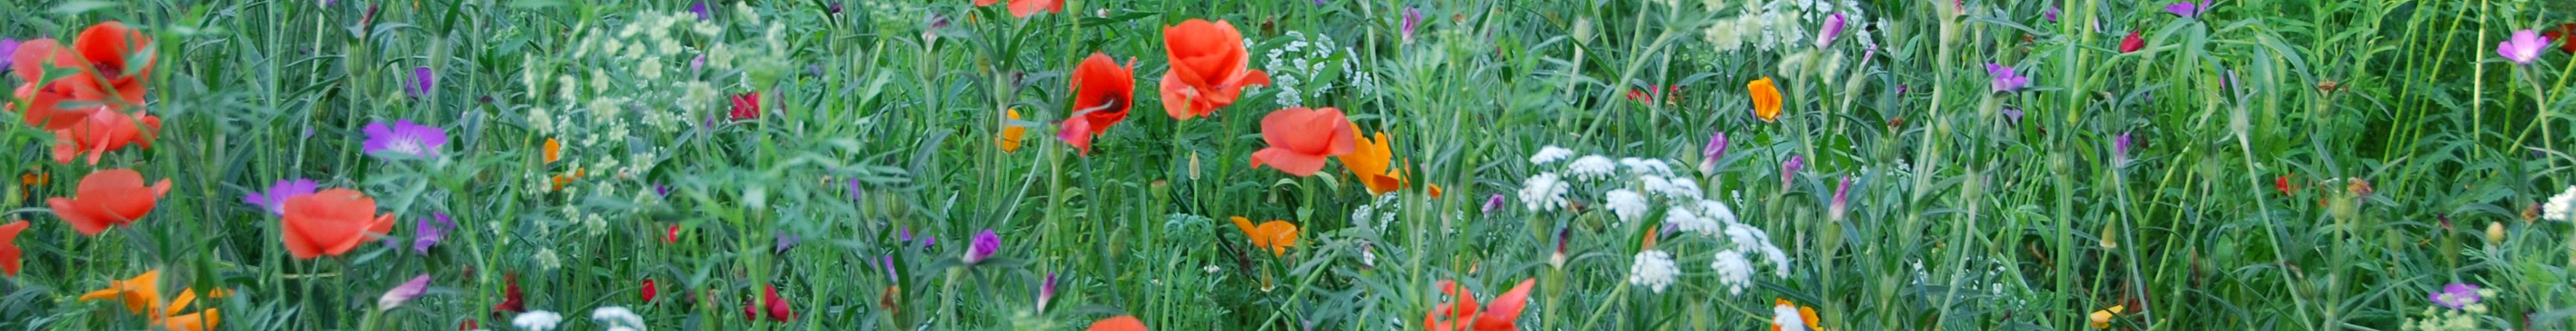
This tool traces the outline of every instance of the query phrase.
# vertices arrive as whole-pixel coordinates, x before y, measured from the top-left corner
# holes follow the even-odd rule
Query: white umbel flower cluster
[[[1743,290],[1751,286],[1755,272],[1752,264],[1741,252],[1732,250],[1718,252],[1711,266],[1718,274],[1720,285],[1728,290],[1730,295],[1741,295]]]
[[[2570,186],[2565,191],[2550,198],[2543,206],[2543,219],[2555,221],[2569,221],[2576,218],[2576,186]]]
[[[1607,157],[1596,155],[1588,155],[1577,159],[1568,164],[1566,173],[1570,176],[1582,180],[1595,181],[1609,178],[1617,169],[1617,165]]]
[[[1626,189],[1616,189],[1607,193],[1604,198],[1604,205],[1611,211],[1623,222],[1629,222],[1644,217],[1650,208],[1645,196],[1634,191]]]
[[[1675,264],[1670,253],[1658,250],[1649,249],[1639,253],[1635,256],[1628,282],[1633,285],[1644,286],[1656,293],[1661,293],[1673,283],[1679,275],[1680,271]]]
[[[1551,211],[1569,206],[1569,202],[1565,197],[1568,191],[1568,183],[1564,182],[1554,173],[1541,173],[1527,179],[1519,193],[1519,197],[1529,211]]]

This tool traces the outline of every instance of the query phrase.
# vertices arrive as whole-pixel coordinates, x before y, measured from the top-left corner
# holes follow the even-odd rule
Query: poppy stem
[[[1612,307],[1623,301],[1628,289],[1635,286],[1623,283],[1617,286],[1611,296],[1609,301],[1604,303],[1596,309],[1577,330],[1596,330],[1595,326],[1601,317]]]

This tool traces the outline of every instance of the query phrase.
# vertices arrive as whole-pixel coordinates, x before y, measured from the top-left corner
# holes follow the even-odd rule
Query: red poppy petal
[[[1280,148],[1274,147],[1257,151],[1252,157],[1252,166],[1257,167],[1267,164],[1286,173],[1301,177],[1310,176],[1324,167],[1325,158],[1319,155],[1303,154]]]

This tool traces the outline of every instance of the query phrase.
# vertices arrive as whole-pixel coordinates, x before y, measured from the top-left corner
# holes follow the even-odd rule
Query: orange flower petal
[[[0,273],[9,276],[15,276],[20,272],[22,253],[21,248],[14,243],[15,238],[30,225],[26,221],[20,220],[5,224],[0,224]]]
[[[1755,106],[1754,113],[1756,117],[1766,122],[1774,122],[1781,112],[1781,95],[1770,78],[1766,77],[1747,83],[1749,96]]]
[[[1084,330],[1091,331],[1148,331],[1147,327],[1138,319],[1132,316],[1122,315],[1099,320],[1094,322]]]

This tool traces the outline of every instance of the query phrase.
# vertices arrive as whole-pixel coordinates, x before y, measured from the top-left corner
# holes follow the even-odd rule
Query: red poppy
[[[790,321],[795,315],[789,306],[787,301],[780,297],[774,286],[765,286],[765,292],[762,305],[768,307],[768,317],[775,321],[782,322]],[[759,315],[751,304],[745,303],[743,311],[747,319],[757,319]]]
[[[664,241],[667,243],[676,243],[681,228],[680,225],[672,225],[668,227]]]
[[[1106,129],[1126,118],[1132,105],[1134,84],[1133,71],[1134,59],[1130,58],[1128,66],[1122,67],[1106,54],[1096,52],[1074,69],[1069,88],[1075,93],[1074,112],[1076,116],[1065,121],[1057,136],[1080,150],[1082,155],[1087,155],[1093,138],[1105,133]]]
[[[1263,71],[1248,68],[1249,59],[1241,33],[1226,21],[1210,22],[1198,19],[1191,19],[1166,28],[1164,32],[1170,69],[1160,81],[1160,93],[1168,115],[1181,120],[1212,115],[1215,110],[1229,105],[1237,100],[1243,87],[1249,85],[1270,85],[1270,80]]]
[[[654,280],[648,278],[643,280],[643,287],[641,290],[641,299],[645,302],[650,303],[657,297],[658,289]]]
[[[2576,37],[2576,23],[2564,23],[2557,27],[2548,31],[2541,32],[2541,35],[2549,40],[2560,42],[2559,48],[2566,53],[2576,54],[2576,40],[2571,40],[2567,37]]]
[[[307,195],[297,196],[286,200],[285,215],[281,220],[281,238],[295,259],[312,259],[325,255],[338,256],[355,248],[361,243],[377,240],[377,236],[388,234],[394,224],[393,214],[375,214],[376,201],[357,191],[343,188],[336,188]]]
[[[1437,285],[1445,292],[1455,297],[1457,302],[1437,306],[1427,314],[1424,322],[1427,330],[1443,331],[1454,330],[1496,331],[1517,330],[1516,321],[1524,309],[1535,278],[1524,280],[1501,296],[1495,298],[1482,310],[1478,310],[1477,304],[1470,291],[1447,280],[1439,281]]]
[[[1304,107],[1291,107],[1272,112],[1262,120],[1262,136],[1269,146],[1251,155],[1251,166],[1258,167],[1267,164],[1289,174],[1302,177],[1309,176],[1322,169],[1326,157],[1348,155],[1356,150],[1356,134],[1352,125],[1342,112],[1334,108],[1309,109]]]
[[[479,325],[475,319],[469,318],[460,323],[459,331],[465,331],[470,330],[479,329]]]
[[[146,86],[157,57],[143,51],[151,48],[152,41],[149,37],[118,22],[97,23],[80,33],[68,51],[55,39],[39,39],[23,43],[12,55],[13,70],[27,83],[15,90],[19,99],[29,101],[24,116],[27,123],[51,130],[63,130],[85,121],[93,120],[98,113],[119,111],[129,106],[142,106]],[[43,77],[47,67],[75,69],[74,73],[47,81]],[[32,83],[41,81],[48,83],[40,87]]]
[[[139,172],[125,169],[108,169],[91,173],[83,178],[74,198],[50,198],[48,203],[55,213],[73,226],[75,230],[84,235],[94,235],[112,226],[127,225],[147,215],[155,207],[158,198],[166,195],[171,186],[170,181],[165,179],[147,187]]]
[[[0,224],[0,274],[11,276],[16,276],[20,272],[22,252],[21,248],[14,244],[16,237],[30,225],[26,221],[20,220],[5,224]]]
[[[58,163],[69,163],[77,156],[86,154],[88,164],[95,165],[106,152],[121,149],[129,145],[138,145],[143,148],[149,148],[153,137],[161,127],[161,120],[156,116],[145,114],[138,118],[132,114],[115,111],[100,111],[91,116],[89,120],[80,122],[68,129],[54,131],[58,141],[52,153]]]
[[[1063,0],[1011,0],[1007,7],[1015,18],[1025,18],[1034,14],[1041,10],[1049,12],[1061,12],[1063,8]],[[976,0],[976,6],[987,6],[1002,2],[1001,0]]]
[[[732,108],[728,116],[734,120],[753,120],[761,117],[760,92],[750,92],[752,93],[738,94],[731,96]]]
[[[2293,190],[2289,180],[2289,176],[2286,175],[2277,177],[2274,183],[2276,190],[2284,194],[2291,194]]]
[[[2122,53],[2130,53],[2143,49],[2145,44],[2140,31],[2133,31],[2125,37],[2120,44],[2119,48]]]
[[[1138,319],[1132,316],[1126,315],[1122,315],[1099,320],[1094,322],[1084,330],[1089,331],[1148,331],[1145,325]]]
[[[502,302],[494,306],[493,310],[497,312],[504,311],[515,313],[525,312],[524,294],[516,280],[515,275],[505,275],[505,288]]]

